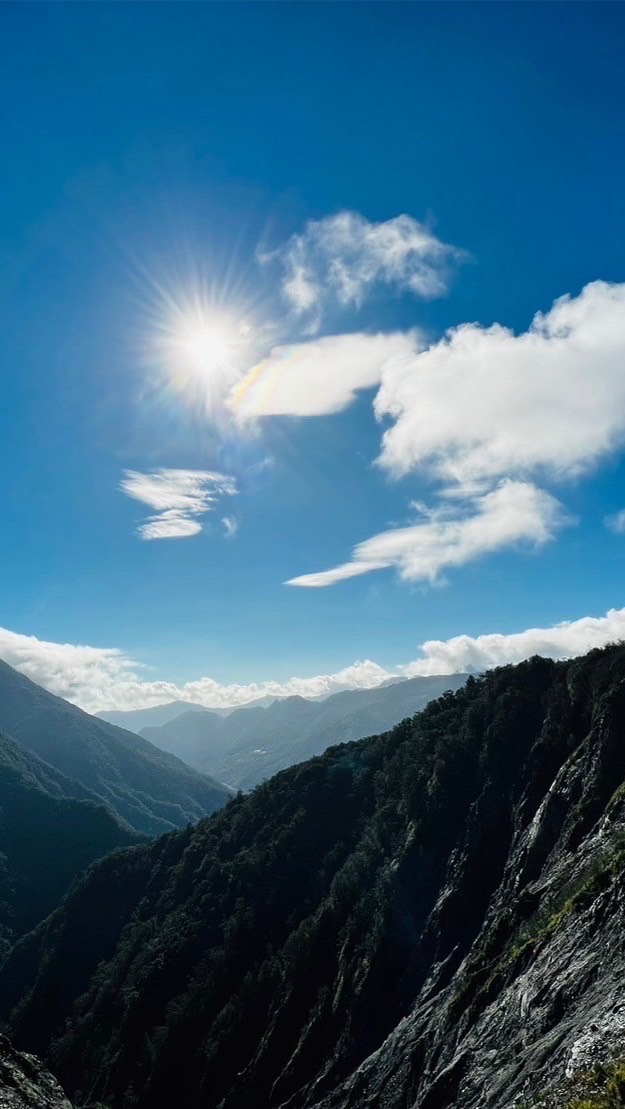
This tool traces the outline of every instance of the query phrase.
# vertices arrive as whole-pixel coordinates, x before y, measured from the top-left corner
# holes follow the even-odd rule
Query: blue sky
[[[210,703],[241,701],[267,690],[311,692],[373,682],[390,673],[479,667],[541,650],[564,655],[622,634],[625,537],[625,277],[623,5],[618,4],[170,3],[77,4],[2,5],[0,44],[3,102],[0,309],[3,343],[0,434],[2,506],[0,654],[38,680],[89,708],[128,707],[184,695]]]

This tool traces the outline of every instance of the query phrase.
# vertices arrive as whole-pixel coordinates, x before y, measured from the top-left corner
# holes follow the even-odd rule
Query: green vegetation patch
[[[531,1109],[623,1109],[625,1105],[625,1061],[621,1061],[597,1067],[590,1072],[579,1074],[568,1080],[560,1087],[545,1094],[532,1104]]]

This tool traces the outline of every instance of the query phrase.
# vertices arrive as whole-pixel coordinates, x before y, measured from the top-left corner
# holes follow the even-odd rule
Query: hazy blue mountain
[[[140,842],[142,838],[79,783],[68,779],[11,738],[0,735],[0,947],[31,928],[56,907],[76,876],[96,859],[117,848]]]
[[[171,702],[142,709],[130,710],[125,711],[121,710],[102,711],[95,714],[97,718],[138,734],[146,727],[155,727],[167,724],[178,716],[185,712],[207,712],[211,711],[198,704],[181,700],[175,700]]]
[[[185,825],[215,811],[227,801],[230,795],[226,788],[140,737],[92,716],[42,688],[0,660],[0,731],[8,734],[66,776],[79,782],[140,833],[155,834]]]
[[[402,719],[422,709],[429,700],[465,683],[467,675],[421,677],[384,684],[373,689],[341,691],[321,700],[310,700],[297,696],[275,701],[267,707],[255,706],[236,709],[225,720],[203,714],[185,713],[159,728],[144,729],[141,734],[156,745],[176,754],[185,761],[235,788],[248,789],[280,770],[320,753],[333,744],[360,738],[386,730]]]
[[[122,711],[118,710],[102,711],[94,715],[101,719],[141,735],[144,728],[162,726],[186,712],[201,712],[221,718],[229,715],[240,708],[265,707],[274,703],[276,697],[266,695],[239,706],[223,708],[218,706],[209,708],[195,703],[178,700],[144,709]]]
[[[487,673],[381,736],[331,748],[322,756],[283,772],[204,822],[97,862],[77,883],[57,911],[15,946],[0,972],[0,1009],[17,1049],[39,1052],[76,1102],[116,1109],[209,1109],[622,1109],[625,1098],[623,1055],[623,993],[625,978],[625,646],[616,646],[567,663],[537,658]]]

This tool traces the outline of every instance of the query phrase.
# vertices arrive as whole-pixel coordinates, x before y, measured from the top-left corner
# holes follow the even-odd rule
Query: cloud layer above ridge
[[[429,640],[421,644],[418,657],[413,661],[388,669],[371,660],[356,662],[334,673],[275,681],[221,684],[207,676],[180,684],[164,680],[150,680],[144,676],[145,669],[118,649],[55,643],[0,628],[0,658],[51,692],[63,697],[90,712],[144,708],[174,700],[187,700],[215,708],[237,706],[263,696],[294,696],[313,697],[346,689],[373,688],[392,676],[408,677],[482,671],[495,666],[519,662],[536,654],[557,659],[572,657],[625,638],[625,613],[624,609],[610,609],[603,617],[589,616],[543,628],[531,628],[512,634],[491,633],[477,636],[459,635],[445,641]]]

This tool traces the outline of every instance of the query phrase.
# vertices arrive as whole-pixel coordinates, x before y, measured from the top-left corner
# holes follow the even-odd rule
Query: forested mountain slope
[[[139,842],[142,838],[85,790],[80,784],[69,780],[8,737],[0,735],[0,952],[15,938],[31,928],[56,907],[76,876],[96,859],[115,849]]]
[[[141,737],[100,720],[46,691],[0,660],[0,731],[9,735],[65,775],[79,782],[140,833],[155,834],[185,825],[215,811],[227,801],[230,795],[226,788],[187,766],[178,759],[158,749]]]
[[[176,754],[190,764],[235,788],[247,790],[281,770],[319,754],[333,744],[357,739],[384,731],[423,708],[427,703],[449,689],[458,689],[466,680],[467,674],[419,677],[370,689],[341,691],[319,702],[296,696],[283,699],[266,706],[241,707],[222,720],[213,713],[185,713],[161,727],[143,729],[141,734],[156,745]]]
[[[97,862],[54,915],[16,947],[0,973],[0,998],[17,1046],[41,1052],[77,1103],[86,1098],[120,1109],[166,1109],[174,1101],[190,1109],[494,1109],[569,1102],[543,1100],[548,1087],[623,1052],[625,1025],[625,647],[614,647],[565,664],[538,659],[491,673],[444,697],[381,737],[331,749],[322,757],[284,772],[207,821]]]

